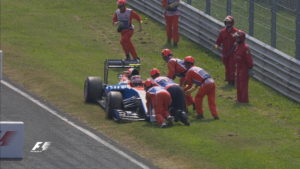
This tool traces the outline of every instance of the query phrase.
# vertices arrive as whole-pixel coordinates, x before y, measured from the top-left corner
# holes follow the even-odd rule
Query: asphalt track
[[[1,97],[0,118],[1,121],[23,121],[25,127],[24,150],[24,159],[0,159],[0,169],[125,169],[148,168],[157,168],[148,161],[140,157],[136,154],[125,149],[116,144],[111,140],[107,138],[100,133],[93,130],[52,106],[46,103],[40,101],[36,98],[4,81],[2,81],[0,93]],[[37,142],[49,143],[49,148],[43,151],[38,149],[38,152],[32,152],[33,148]]]

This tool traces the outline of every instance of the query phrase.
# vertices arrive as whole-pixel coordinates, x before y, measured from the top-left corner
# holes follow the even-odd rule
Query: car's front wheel
[[[112,119],[113,118],[113,114],[115,109],[121,110],[123,106],[122,105],[122,99],[123,101],[122,94],[118,91],[111,91],[107,94],[106,101],[106,109],[107,117],[108,119]]]

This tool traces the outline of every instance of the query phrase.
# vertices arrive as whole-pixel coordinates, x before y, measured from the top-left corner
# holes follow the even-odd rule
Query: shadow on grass
[[[236,97],[234,96],[228,96],[224,94],[219,94],[218,97],[223,98],[230,101],[235,101],[236,99]]]
[[[153,123],[146,121],[147,122],[143,122],[145,123],[141,126],[145,127],[158,128],[160,127],[155,123]]]
[[[226,84],[220,88],[224,91],[231,91],[236,90],[235,86],[229,85],[230,84]]]
[[[192,118],[194,119],[190,119],[191,125],[194,123],[209,123],[214,121],[218,121],[212,118],[206,118],[208,119],[205,118],[200,120],[198,119]]]
[[[171,44],[173,43],[170,43],[166,42],[162,47],[162,49],[168,48],[169,49],[173,49],[175,47]]]
[[[87,102],[83,100],[82,103],[85,105],[96,105],[97,107],[98,103],[92,102]]]
[[[154,123],[148,122],[144,122],[146,123],[142,125],[142,127],[153,128],[160,128],[156,123],[155,121]],[[178,121],[179,122],[173,122],[173,126],[168,127],[164,128],[164,129],[176,127],[190,127],[188,126],[187,126],[182,123]]]
[[[249,103],[244,103],[236,102],[234,105],[235,108],[241,108],[252,107],[253,105]]]

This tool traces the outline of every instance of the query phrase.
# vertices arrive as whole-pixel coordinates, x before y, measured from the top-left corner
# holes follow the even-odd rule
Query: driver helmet
[[[143,83],[140,75],[135,75],[131,77],[130,80],[130,84],[132,87],[141,86],[143,85]]]

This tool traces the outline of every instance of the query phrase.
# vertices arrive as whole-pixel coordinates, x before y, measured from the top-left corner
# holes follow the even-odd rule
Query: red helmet
[[[224,20],[224,23],[226,27],[226,23],[231,23],[231,26],[235,25],[234,24],[234,20],[233,16],[229,16],[231,15],[227,16],[226,16]]]
[[[147,79],[144,83],[144,87],[147,88],[148,88],[154,85],[153,81],[149,79]]]
[[[237,40],[238,43],[243,43],[245,41],[246,37],[246,33],[244,31],[240,30],[238,30],[234,35],[235,38],[238,38],[238,42]]]
[[[194,64],[195,61],[193,57],[191,56],[186,56],[184,59],[185,64],[186,63],[190,63]]]
[[[166,48],[167,49],[163,49],[161,53],[163,57],[164,56],[167,56],[172,55],[172,51],[170,49]]]
[[[166,48],[167,49],[163,49],[161,53],[161,55],[165,61],[166,61],[170,60],[173,55],[172,56],[172,51],[170,49]]]
[[[156,68],[153,68],[150,72],[150,76],[152,76],[156,74],[160,74],[160,70]]]
[[[118,6],[121,6],[126,4],[126,0],[118,0],[117,3]]]

